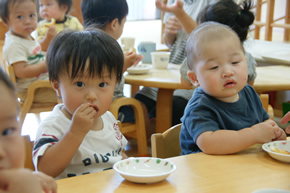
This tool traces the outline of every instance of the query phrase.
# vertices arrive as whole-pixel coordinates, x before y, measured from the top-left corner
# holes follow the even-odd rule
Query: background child
[[[51,41],[55,36],[58,33],[64,29],[68,28],[76,30],[81,30],[83,29],[82,25],[77,18],[72,16],[68,14],[72,5],[72,0],[39,0],[39,10],[40,16],[43,20],[39,22],[37,29],[37,39],[40,43],[42,47],[43,50],[46,51]],[[52,17],[55,21],[55,25],[47,25],[52,22]]]
[[[237,33],[242,43],[247,39],[249,27],[254,21],[254,14],[250,10],[252,9],[252,5],[251,0],[245,0],[237,4],[232,0],[221,0],[209,5],[204,8],[198,15],[196,20],[198,24],[209,21],[213,21],[227,25]],[[174,91],[173,110],[177,112],[172,116],[173,124],[178,124],[183,114],[185,106],[193,94],[193,90],[179,90]],[[182,6],[182,2],[178,1],[175,5],[170,6],[166,6],[162,4],[157,0],[156,3],[159,8],[165,11],[169,11],[174,13],[179,21],[181,21],[182,26],[187,26],[188,30],[193,29],[196,27],[195,21],[188,15],[186,13]],[[248,69],[248,79],[247,83],[252,86],[256,77],[256,66],[257,64],[254,58],[250,53],[246,52],[247,61]],[[190,86],[190,81],[187,76],[188,67],[187,66],[187,61],[186,58],[183,62],[180,70],[181,74],[181,80],[182,84],[186,86]]]
[[[0,99],[0,133],[1,131],[0,140],[0,168],[1,166],[0,175],[0,192],[19,193],[19,192],[26,193],[39,193],[43,190],[47,193],[56,193],[56,184],[53,178],[49,177],[42,173],[36,173],[24,168],[25,154],[25,148],[23,139],[21,135],[20,136],[21,131],[20,126],[17,120],[18,114],[18,109],[16,96],[14,86],[8,77],[0,67],[0,88],[1,92]]]
[[[82,14],[84,22],[84,27],[93,26],[103,30],[111,36],[116,40],[121,36],[128,12],[128,6],[126,0],[109,0],[111,1],[103,0],[93,0],[95,1],[87,0],[82,0],[81,4]],[[125,52],[124,55],[124,62],[123,73],[131,66],[135,64],[136,65],[144,57],[133,52]],[[125,81],[123,76],[121,82],[117,86],[114,93],[114,99],[121,97],[124,97],[123,89]],[[128,106],[124,106],[120,108],[120,112],[127,111],[133,116],[134,114],[132,108]],[[131,117],[124,117],[121,112],[118,119],[122,122],[127,122],[131,121]],[[126,120],[125,118],[130,118]]]
[[[61,97],[64,103],[56,106],[52,112],[41,124],[37,133],[33,156],[33,161],[35,166],[38,170],[57,178],[62,178],[96,172],[111,168],[113,164],[127,156],[122,152],[127,143],[127,141],[120,131],[116,119],[108,110],[111,104],[115,87],[117,83],[121,80],[123,65],[123,53],[118,43],[110,36],[100,30],[93,30],[77,31],[65,30],[57,35],[52,41],[47,53],[47,61],[50,80],[59,97]]]
[[[238,152],[256,143],[264,143],[269,141],[286,139],[286,134],[273,120],[269,120],[269,116],[263,107],[259,97],[251,86],[247,85],[247,65],[243,47],[236,33],[228,27],[224,25],[212,22],[205,22],[195,29],[188,38],[186,49],[189,71],[188,76],[192,83],[196,88],[192,97],[188,103],[185,109],[184,115],[181,120],[183,124],[181,130],[180,139],[182,154],[188,154],[202,151],[208,154],[229,154]]]
[[[28,86],[34,81],[42,79],[48,79],[47,70],[44,56],[41,50],[39,43],[32,38],[31,33],[37,28],[37,2],[34,0],[0,0],[0,14],[5,25],[9,27],[9,31],[6,33],[4,46],[3,47],[3,55],[7,65],[13,65],[16,77],[17,77],[17,94],[21,101],[25,101]],[[34,102],[43,103],[45,102],[50,103],[57,103],[56,95],[54,89],[44,88],[42,89],[38,89],[35,95]]]

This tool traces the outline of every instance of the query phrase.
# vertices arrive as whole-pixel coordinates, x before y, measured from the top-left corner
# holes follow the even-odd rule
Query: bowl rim
[[[122,160],[121,160],[117,162],[113,165],[113,169],[117,172],[123,175],[124,175],[132,177],[141,178],[147,178],[158,177],[168,175],[172,173],[176,170],[176,165],[172,162],[167,159],[151,157],[129,157],[129,158]],[[138,159],[143,159],[141,160],[148,159],[152,159],[156,160],[158,159],[169,162],[173,167],[168,171],[167,172],[163,172],[159,174],[149,175],[139,175],[127,173],[119,170],[116,166],[123,162],[124,162],[129,159],[133,159],[131,160]]]
[[[280,140],[276,141],[273,141],[266,143],[263,144],[262,147],[263,150],[269,153],[282,156],[289,157],[290,159],[290,155],[280,153],[272,151],[267,148],[267,146],[272,144],[275,143],[286,143],[284,142],[290,143],[290,141],[288,140]]]

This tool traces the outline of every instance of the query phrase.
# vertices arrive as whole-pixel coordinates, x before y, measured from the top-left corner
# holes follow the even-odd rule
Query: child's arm
[[[6,170],[1,170],[0,173],[0,193],[4,192],[7,193],[38,193],[42,192],[41,184],[39,178],[34,175],[31,170],[25,169],[8,169]]]
[[[71,123],[70,128],[67,132],[58,142],[47,149],[43,156],[39,157],[37,169],[53,177],[57,177],[69,164],[71,160],[75,154],[83,140],[86,135],[92,127],[94,122],[96,113],[95,109],[88,104],[82,104],[75,112],[72,118],[72,122]]]
[[[46,32],[45,36],[41,39],[40,38],[39,42],[43,51],[46,51],[48,48],[51,41],[57,34],[56,30],[55,29],[55,25],[51,25],[53,26],[50,26]]]
[[[39,64],[27,65],[27,63],[23,61],[21,62],[17,62],[12,64],[14,68],[14,70],[16,77],[21,78],[31,78],[40,75],[42,73],[46,73],[47,71],[47,67],[45,62],[37,63]]]
[[[282,130],[273,120],[267,120],[263,122],[255,125],[249,128],[245,128],[241,130],[237,131],[229,130],[219,130],[214,132],[208,131],[203,133],[199,135],[196,141],[197,144],[202,151],[207,154],[230,154],[238,152],[252,145],[259,143],[264,143],[279,139],[286,139],[286,136],[283,130],[283,134],[281,131]]]

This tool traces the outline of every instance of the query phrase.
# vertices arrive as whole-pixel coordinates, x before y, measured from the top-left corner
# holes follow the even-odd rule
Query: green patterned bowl
[[[117,172],[123,177],[127,180],[132,182],[139,183],[154,183],[159,182],[167,178],[172,172],[176,170],[176,167],[174,163],[165,159],[156,158],[148,157],[137,157],[135,158],[130,158],[123,160],[120,161],[114,164],[113,169]]]
[[[290,154],[288,154],[286,153],[288,152],[290,153],[290,141],[284,140],[280,140],[282,141],[275,141],[263,144],[262,148],[272,157],[280,161],[290,163]]]

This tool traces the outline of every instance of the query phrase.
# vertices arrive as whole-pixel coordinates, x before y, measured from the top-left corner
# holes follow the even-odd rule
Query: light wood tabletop
[[[172,117],[172,105],[173,93],[175,89],[192,89],[189,87],[185,87],[181,85],[180,80],[181,75],[179,71],[180,65],[169,64],[168,69],[158,69],[152,68],[149,73],[140,75],[133,75],[129,74],[125,75],[125,82],[130,85],[139,87],[140,86],[151,87],[155,87],[159,88],[158,93],[156,105],[156,132],[161,133],[171,127]]]
[[[268,188],[290,190],[290,167],[289,163],[280,162],[270,157],[267,153],[262,150],[261,145],[256,145],[237,154],[229,155],[207,155],[203,153],[199,153],[171,158],[169,160],[176,164],[177,168],[167,179],[161,182],[153,184],[138,184],[127,181],[113,170],[109,170],[105,171],[81,176],[58,180],[57,181],[59,193],[81,193],[114,192],[119,193],[138,192],[166,193],[170,192],[191,193],[250,193],[259,189]]]
[[[250,40],[245,41],[244,45],[247,52],[251,53],[256,60],[258,64],[258,66],[265,65],[290,65],[290,44],[286,42],[276,42],[272,41],[256,40],[248,39]]]
[[[274,66],[259,66],[256,68],[257,72],[257,77],[254,83],[254,87],[256,91],[260,94],[264,92],[273,91],[281,91],[290,90],[290,66],[280,65],[276,65]]]

